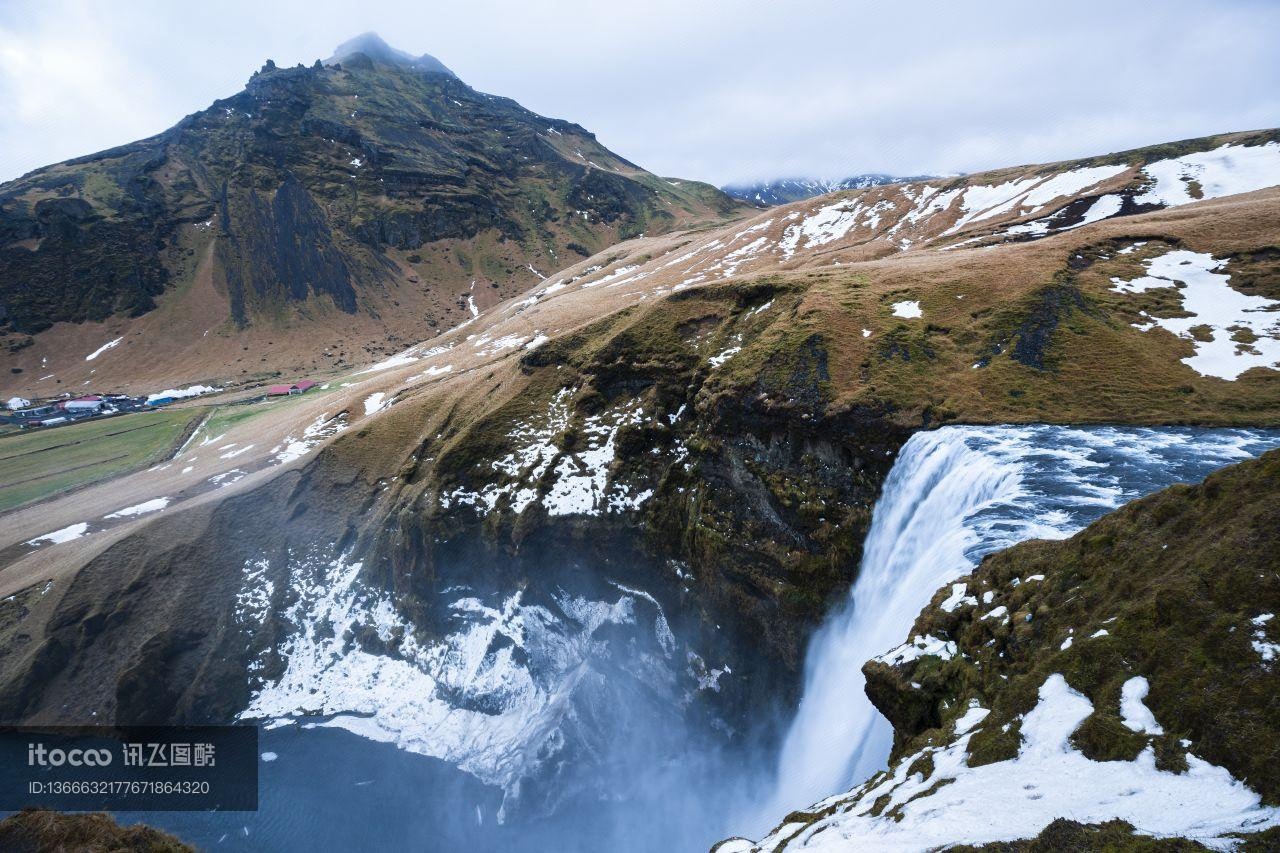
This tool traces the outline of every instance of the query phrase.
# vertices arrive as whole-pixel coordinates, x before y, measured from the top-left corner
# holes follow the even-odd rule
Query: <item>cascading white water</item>
[[[784,739],[770,814],[782,814],[849,788],[886,764],[892,731],[866,697],[861,667],[869,659],[901,643],[921,610],[942,585],[970,571],[983,555],[1029,538],[1065,538],[1116,506],[1174,482],[1199,480],[1213,469],[1280,445],[1280,434],[1270,431],[1228,430],[1020,427],[947,427],[910,438],[885,483],[864,548],[860,574],[845,604],[831,614],[809,644],[802,701]]]

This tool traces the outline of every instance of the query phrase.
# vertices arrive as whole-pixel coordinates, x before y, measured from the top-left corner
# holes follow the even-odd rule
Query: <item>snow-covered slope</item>
[[[750,221],[751,229],[722,230],[702,245],[706,263],[685,266],[689,273],[711,278],[775,268],[861,260],[914,249],[985,245],[1040,238],[1107,219],[1280,186],[1280,132],[1270,131],[1210,138],[1065,163],[1014,168],[956,178],[914,179],[849,191],[842,191],[772,209]]]
[[[1133,761],[1094,761],[1072,744],[1071,737],[1097,709],[1089,699],[1071,687],[1062,673],[1053,673],[1038,688],[1038,703],[1020,719],[1021,744],[1014,758],[974,767],[969,757],[970,742],[991,712],[974,701],[952,724],[949,740],[900,759],[892,774],[878,776],[852,793],[820,802],[810,810],[825,815],[817,821],[795,820],[784,824],[758,845],[731,842],[717,847],[717,853],[790,850],[920,853],[959,843],[977,844],[1032,838],[1063,815],[1083,824],[1123,820],[1149,836],[1189,838],[1216,849],[1229,849],[1234,834],[1262,831],[1280,825],[1280,810],[1262,805],[1259,796],[1229,773],[1187,750],[1181,758],[1187,766],[1180,772],[1158,768],[1154,749],[1148,745]],[[1155,719],[1139,698],[1131,706],[1144,719]],[[1124,683],[1144,692],[1147,680],[1137,675]]]
[[[412,752],[443,759],[503,791],[509,801],[519,798],[523,786],[556,778],[559,786],[569,786],[568,778],[598,772],[594,764],[608,758],[585,748],[610,737],[600,726],[664,718],[668,727],[677,728],[682,710],[705,685],[687,662],[700,658],[677,641],[658,602],[649,594],[600,577],[587,586],[591,592],[546,582],[508,585],[478,574],[441,592],[442,619],[425,630],[398,611],[391,597],[361,579],[362,562],[321,552],[293,556],[283,579],[266,558],[246,562],[235,618],[249,631],[270,619],[272,606],[287,599],[282,643],[260,649],[247,668],[254,685],[253,698],[241,718],[269,720],[272,727],[306,722],[341,729]]]
[[[786,270],[826,268],[913,252],[976,248],[1036,240],[1106,220],[1280,186],[1280,130],[1209,138],[1068,163],[1015,168],[957,178],[905,182],[835,193],[771,209],[749,220],[624,252],[623,246],[550,277],[516,306],[521,311],[567,289],[623,288],[659,296],[724,279],[757,276]]]

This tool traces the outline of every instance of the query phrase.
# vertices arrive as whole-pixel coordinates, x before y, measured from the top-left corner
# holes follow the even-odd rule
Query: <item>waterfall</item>
[[[969,572],[983,555],[1030,538],[1066,538],[1112,508],[1177,481],[1197,481],[1214,469],[1280,445],[1280,432],[1255,430],[1142,429],[1022,426],[1014,427],[948,427],[914,436],[907,442],[885,482],[864,547],[859,575],[847,600],[831,614],[813,637],[806,657],[803,699],[783,741],[770,814],[779,815],[845,790],[886,765],[893,731],[864,695],[863,662],[901,643],[921,610],[943,584]]]

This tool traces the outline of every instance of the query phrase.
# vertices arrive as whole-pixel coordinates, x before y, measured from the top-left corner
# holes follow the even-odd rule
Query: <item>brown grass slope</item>
[[[142,824],[121,827],[111,816],[104,813],[70,814],[41,809],[25,809],[0,821],[0,848],[10,853],[187,853],[194,849],[171,835]]]

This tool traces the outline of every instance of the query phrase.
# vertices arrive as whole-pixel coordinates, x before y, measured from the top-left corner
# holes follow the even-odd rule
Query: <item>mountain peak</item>
[[[424,71],[444,74],[455,77],[457,76],[435,57],[425,54],[417,57],[391,46],[375,32],[371,31],[359,35],[340,44],[329,59],[324,62],[328,65],[344,61],[356,55],[362,55],[376,62],[418,69]]]

